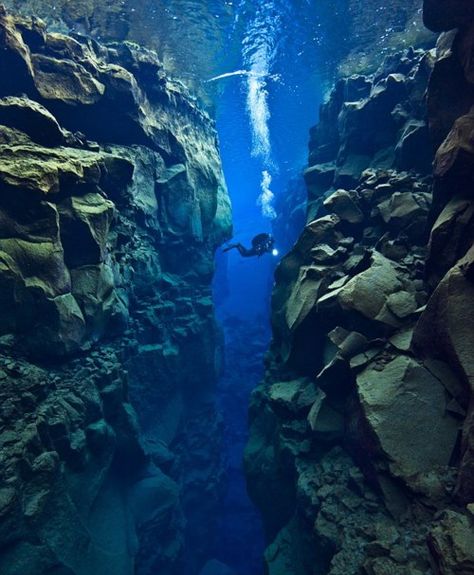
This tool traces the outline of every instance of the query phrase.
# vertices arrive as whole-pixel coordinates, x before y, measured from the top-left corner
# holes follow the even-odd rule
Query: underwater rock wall
[[[308,72],[315,75],[315,86],[322,82],[326,89],[336,76],[373,72],[387,54],[411,45],[421,47],[433,40],[434,35],[423,26],[420,0],[349,0],[308,2],[304,7],[298,0],[273,0],[265,4],[248,0],[242,0],[238,3],[215,0],[58,0],[51,2],[40,0],[3,0],[8,8],[23,15],[38,15],[56,30],[79,32],[100,41],[116,41],[131,40],[158,51],[168,70],[195,88],[206,103],[211,106],[216,95],[213,84],[202,85],[202,80],[234,70],[240,66],[241,42],[245,41],[246,29],[259,12],[272,14],[278,19],[283,15],[279,37],[283,44],[296,41],[286,37],[284,19],[293,13],[297,19],[304,18],[308,35],[305,53],[295,52],[294,58],[308,58]]]
[[[474,572],[472,362],[474,330],[472,268],[473,225],[471,188],[473,183],[471,62],[473,53],[472,10],[468,2],[426,1],[425,20],[437,31],[466,23],[459,31],[442,35],[435,51],[408,50],[387,59],[375,76],[354,76],[338,82],[311,133],[309,166],[305,173],[308,192],[308,223],[293,249],[278,266],[273,297],[273,338],[264,381],[254,392],[250,409],[251,427],[246,453],[246,469],[251,496],[262,512],[269,544],[265,554],[267,574],[304,575],[392,575],[465,574]],[[432,182],[433,149],[437,152]]]
[[[167,78],[156,55],[133,44],[100,45],[89,39],[48,33],[39,20],[13,17],[0,8],[0,293],[1,468],[0,473],[0,572],[4,575],[78,574],[177,573],[183,566],[182,548],[187,548],[187,572],[192,573],[209,544],[210,515],[219,493],[221,466],[219,458],[219,420],[211,398],[219,365],[220,335],[215,325],[211,289],[214,250],[231,232],[230,206],[222,174],[213,122],[200,110],[181,85]]]
[[[386,0],[382,3],[378,0],[368,0],[362,3],[357,0],[346,0],[346,4],[336,6],[332,3],[328,3],[328,11],[324,25],[330,30],[331,52],[338,55],[336,61],[331,63],[337,65],[339,76],[349,76],[353,74],[362,74],[373,73],[385,57],[399,50],[412,46],[425,48],[435,41],[434,35],[424,27],[421,15],[421,2],[417,0]],[[341,43],[341,33],[345,39]],[[337,22],[338,26],[333,25]]]
[[[50,25],[60,28],[75,30],[105,41],[118,40],[126,40],[130,31],[132,17],[137,8],[143,8],[135,2],[131,3],[127,0],[117,2],[109,0],[58,0],[53,3],[47,3],[42,0],[6,0],[4,4],[10,11],[26,16],[35,15],[39,16]]]

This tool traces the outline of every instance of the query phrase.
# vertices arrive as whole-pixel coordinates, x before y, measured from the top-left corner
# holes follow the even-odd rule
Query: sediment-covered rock
[[[183,545],[188,545],[186,560],[197,573],[204,558],[209,532],[201,524],[203,516],[210,517],[220,489],[219,419],[209,394],[215,382],[220,341],[214,322],[211,289],[214,250],[230,233],[230,209],[218,155],[214,125],[180,84],[167,79],[157,55],[130,44],[105,47],[89,39],[49,33],[39,21],[14,17],[0,10],[1,77],[0,120],[0,378],[1,386],[0,571],[6,575],[59,573],[82,574],[176,573],[183,565]],[[189,541],[199,522],[200,541]],[[190,472],[199,466],[198,478]]]
[[[473,473],[472,357],[474,325],[471,311],[473,298],[472,249],[472,147],[470,107],[474,104],[469,65],[473,45],[467,3],[425,2],[425,18],[437,31],[462,24],[460,31],[440,39],[437,49],[426,52],[410,50],[389,59],[373,77],[354,77],[340,80],[321,111],[319,125],[311,131],[309,166],[305,173],[309,199],[307,225],[294,247],[278,266],[273,301],[273,337],[265,380],[253,395],[246,465],[250,494],[263,513],[269,544],[265,555],[268,574],[291,573],[302,575],[382,574],[411,575],[471,573]],[[432,181],[433,141],[437,150]],[[429,83],[427,119],[424,93]],[[456,76],[458,89],[449,82]]]

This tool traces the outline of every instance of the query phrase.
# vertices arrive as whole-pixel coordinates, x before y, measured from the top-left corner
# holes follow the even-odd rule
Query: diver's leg
[[[255,255],[256,255],[254,250],[252,249],[248,249],[240,243],[236,246],[239,252],[242,257],[251,257]]]
[[[235,243],[237,244],[232,244],[223,249],[223,252],[227,252],[233,249],[237,249],[242,257],[250,257],[256,254],[253,251],[246,248],[240,243]]]

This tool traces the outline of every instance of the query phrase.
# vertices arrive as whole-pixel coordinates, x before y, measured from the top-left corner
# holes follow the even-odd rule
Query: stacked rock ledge
[[[178,573],[184,563],[183,550],[201,514],[212,514],[221,477],[218,449],[220,422],[213,405],[206,400],[215,382],[220,339],[215,325],[211,292],[214,250],[230,233],[230,206],[222,174],[214,124],[180,85],[167,77],[156,54],[131,44],[103,46],[90,39],[49,33],[39,20],[13,17],[2,8],[0,12],[0,296],[2,311],[0,322],[0,435],[2,464],[0,474],[0,572],[5,575],[80,574]],[[205,555],[208,532],[203,528],[201,540],[193,541],[196,565]],[[211,455],[200,463],[200,479],[192,475],[202,442]],[[216,496],[204,499],[202,479]],[[181,497],[185,488],[188,503]]]
[[[441,37],[435,50],[408,50],[389,58],[375,75],[340,79],[320,113],[320,122],[311,132],[309,166],[305,173],[308,196],[307,225],[293,248],[278,266],[273,297],[273,338],[265,378],[252,397],[246,464],[249,491],[262,513],[269,543],[265,557],[269,575],[458,575],[474,572],[473,469],[472,351],[474,346],[473,204],[471,194],[474,171],[472,140],[472,108],[474,100],[470,65],[473,47],[471,2],[425,1],[425,21],[436,31],[460,28]]]

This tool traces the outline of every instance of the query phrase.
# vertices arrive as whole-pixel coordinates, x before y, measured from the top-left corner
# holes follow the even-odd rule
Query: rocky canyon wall
[[[263,514],[269,544],[264,558],[269,575],[386,575],[449,575],[474,573],[472,355],[474,340],[472,253],[474,225],[472,191],[474,169],[471,108],[474,103],[472,72],[474,14],[470,2],[425,0],[424,20],[433,31],[444,31],[434,51],[408,50],[389,58],[373,76],[355,76],[339,81],[321,112],[321,121],[311,132],[309,166],[305,173],[308,192],[308,222],[301,236],[277,269],[273,303],[273,338],[264,381],[254,393],[251,406],[251,431],[245,459],[250,493]]]
[[[362,4],[359,0],[320,0],[303,5],[297,0],[277,0],[264,4],[248,0],[233,2],[190,0],[59,0],[49,4],[43,0],[4,0],[7,7],[24,15],[38,15],[56,30],[67,32],[80,32],[100,41],[134,41],[158,51],[167,68],[194,87],[207,102],[211,103],[215,94],[213,85],[202,85],[203,80],[241,67],[241,42],[245,37],[247,26],[259,11],[277,14],[289,10],[313,24],[305,51],[299,57],[308,58],[309,73],[315,75],[315,85],[323,80],[325,87],[338,75],[373,72],[387,55],[398,49],[412,45],[421,46],[432,40],[433,34],[423,27],[420,0],[368,0]],[[285,38],[284,25],[280,31],[281,39]],[[313,68],[316,56],[318,65]]]
[[[15,17],[0,9],[0,297],[0,443],[0,572],[4,575],[73,575],[194,572],[209,543],[210,513],[218,496],[221,472],[219,457],[219,423],[212,397],[219,361],[220,338],[214,319],[211,289],[214,250],[230,233],[230,207],[222,175],[213,122],[197,106],[181,84],[168,79],[156,54],[128,43],[106,47],[88,39],[48,32],[37,19]]]

